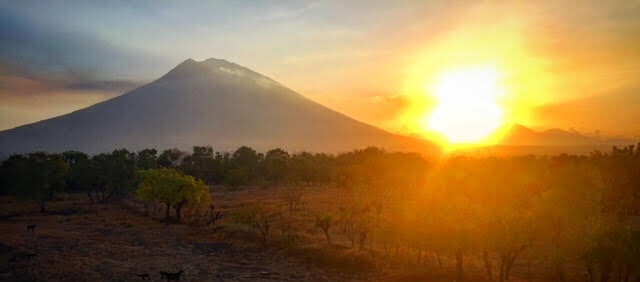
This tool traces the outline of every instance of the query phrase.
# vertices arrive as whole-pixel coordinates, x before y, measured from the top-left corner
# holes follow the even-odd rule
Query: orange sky
[[[99,3],[79,5],[65,21],[52,17],[48,11],[68,11],[69,7],[54,6],[50,7],[10,7],[12,15],[29,14],[25,21],[15,25],[53,26],[56,31],[81,34],[82,42],[93,40],[102,48],[112,48],[101,54],[77,54],[79,62],[83,56],[104,57],[88,67],[74,61],[75,53],[65,54],[59,62],[49,57],[39,62],[11,54],[9,47],[0,62],[0,130],[65,113],[114,96],[144,81],[150,81],[189,56],[197,60],[213,57],[228,59],[264,74],[316,101],[361,120],[394,132],[423,135],[420,119],[432,112],[437,102],[429,90],[441,74],[452,70],[489,65],[496,66],[504,75],[505,96],[500,99],[505,123],[518,123],[537,129],[552,128],[575,129],[589,134],[598,130],[604,135],[622,135],[633,137],[640,135],[640,51],[640,1],[397,1],[374,1],[345,3],[328,1],[303,3],[265,3],[229,5],[199,4],[207,7],[186,7],[177,4],[149,5],[153,7],[100,7]],[[10,44],[12,36],[29,31],[0,29],[1,47]],[[87,85],[86,81],[123,81],[117,88],[104,83],[89,87],[68,86]],[[43,66],[54,71],[26,75],[13,69],[39,69]],[[70,70],[74,75],[60,74],[60,69]],[[89,68],[91,76],[77,76]],[[215,12],[221,13],[215,17],[206,14]],[[113,13],[97,13],[105,9]],[[61,53],[76,46],[69,45]],[[138,58],[148,58],[139,64]]]
[[[572,128],[587,133],[599,130],[609,135],[621,134],[632,137],[640,135],[640,115],[636,109],[640,106],[640,54],[636,49],[640,44],[640,25],[640,17],[633,17],[621,1],[616,5],[606,6],[602,3],[580,6],[553,4],[479,4],[475,7],[463,9],[456,18],[436,24],[429,22],[409,26],[403,41],[397,42],[382,56],[372,56],[365,66],[343,75],[342,83],[355,82],[346,91],[337,85],[334,91],[316,92],[312,89],[306,91],[313,99],[361,119],[394,131],[419,134],[410,122],[433,106],[432,96],[421,87],[443,70],[473,66],[479,64],[498,64],[507,77],[505,83],[510,91],[503,102],[510,123],[519,123],[539,129],[556,127],[566,129]],[[360,96],[344,95],[342,91],[369,94]],[[638,11],[638,3],[626,3]]]

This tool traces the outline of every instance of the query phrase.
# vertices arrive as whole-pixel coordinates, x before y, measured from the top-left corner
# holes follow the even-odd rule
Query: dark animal
[[[17,262],[17,259],[15,255],[16,254],[12,255],[10,259],[8,261],[9,263],[13,263]]]
[[[185,272],[181,269],[179,272],[175,273],[164,272],[164,276],[167,280],[168,281],[178,281],[183,273]],[[161,274],[162,276],[162,273]]]
[[[28,231],[33,232],[35,228],[37,225],[38,224],[31,224],[33,225],[28,225],[27,228]]]
[[[161,279],[163,279],[167,276],[166,275],[168,272],[161,271],[159,272],[161,276]]]
[[[37,253],[27,253],[24,255],[28,258],[26,259],[31,259],[37,256]]]
[[[140,274],[135,274],[143,280],[150,280],[150,275],[147,273],[144,273]]]

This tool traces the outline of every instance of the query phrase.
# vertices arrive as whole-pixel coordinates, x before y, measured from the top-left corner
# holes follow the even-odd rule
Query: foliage
[[[254,203],[250,204],[246,204],[236,209],[230,214],[230,218],[233,223],[244,225],[250,230],[254,232],[257,230],[261,236],[262,242],[265,246],[268,242],[268,240],[271,233],[271,224],[269,216],[267,211],[262,203]]]
[[[290,156],[287,152],[279,148],[268,151],[266,154],[264,162],[264,169],[265,179],[277,185],[285,181],[287,177],[287,171],[289,168],[289,162]]]
[[[177,220],[180,221],[182,217],[181,212],[184,207],[196,208],[207,207],[211,204],[211,197],[208,189],[202,181],[173,169],[162,168],[158,169],[144,170],[139,172],[140,182],[137,192],[138,196],[145,201],[153,202],[154,201],[160,202],[166,204],[166,220],[169,220],[170,214],[170,208],[173,207],[176,213]]]
[[[45,202],[52,199],[55,192],[65,188],[64,180],[69,167],[61,155],[57,154],[50,154],[43,152],[35,152],[26,156],[16,155],[12,156],[2,164],[3,185],[7,185],[8,194],[23,198],[38,200],[40,204],[40,212],[46,212]]]
[[[288,208],[289,213],[292,213],[297,210],[298,206],[302,203],[302,197],[304,193],[304,187],[299,185],[291,184],[282,188],[280,196],[282,200]]]

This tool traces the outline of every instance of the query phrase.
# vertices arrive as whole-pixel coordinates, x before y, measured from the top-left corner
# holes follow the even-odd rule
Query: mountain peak
[[[271,80],[271,79],[240,65],[223,59],[211,58],[201,61],[197,61],[191,58],[189,58],[179,64],[161,78],[164,79],[183,79],[204,76],[202,75],[211,76],[222,76],[240,78],[249,78],[255,80]]]

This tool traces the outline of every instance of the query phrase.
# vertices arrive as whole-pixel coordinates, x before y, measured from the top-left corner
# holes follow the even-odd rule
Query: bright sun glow
[[[424,130],[432,130],[441,133],[451,143],[473,143],[480,142],[486,138],[503,124],[503,111],[499,104],[499,99],[505,92],[500,82],[500,72],[494,67],[485,66],[481,67],[469,68],[455,70],[444,73],[430,90],[434,94],[438,104],[431,113],[427,115],[423,121]]]

